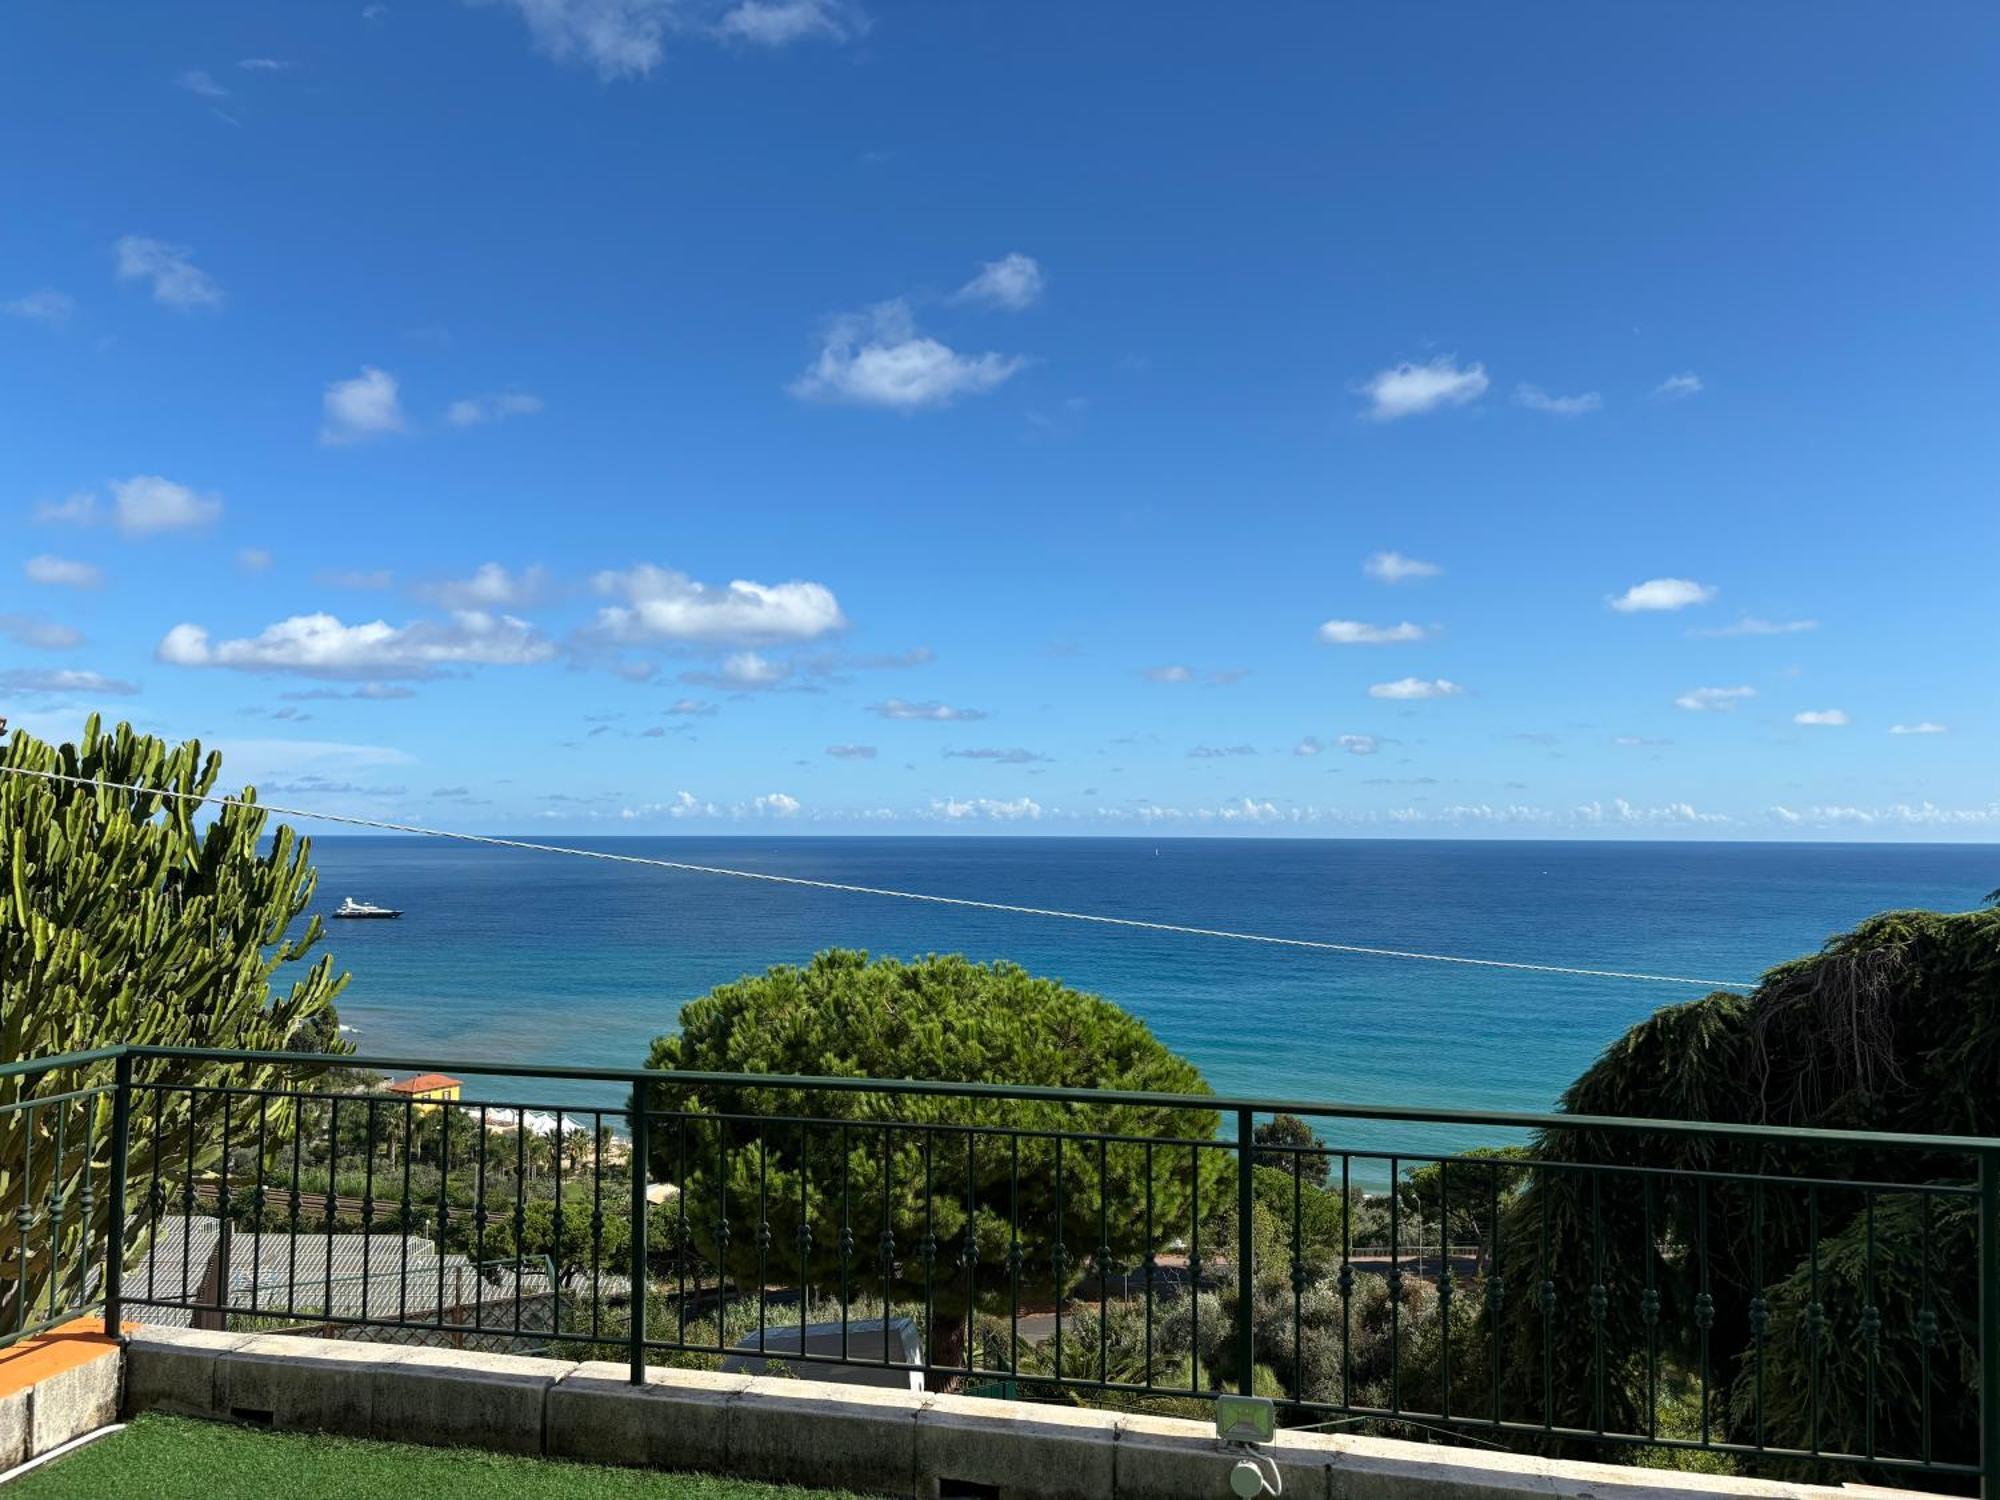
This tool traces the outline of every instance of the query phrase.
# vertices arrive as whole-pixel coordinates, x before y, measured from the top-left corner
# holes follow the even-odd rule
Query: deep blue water
[[[1562,977],[1307,952],[826,893],[422,839],[322,838],[315,842],[322,912],[347,895],[407,910],[400,923],[329,923],[329,948],[354,977],[340,1008],[365,1053],[635,1068],[653,1036],[672,1029],[679,1005],[722,981],[835,944],[905,956],[947,951],[1011,960],[1108,997],[1140,1016],[1226,1095],[1540,1111],[1631,1022],[1703,988]],[[959,838],[646,838],[572,842],[633,853],[954,895],[1294,936],[1513,960],[1747,980],[1872,913],[1894,907],[1968,908],[2000,881],[2000,846],[1899,845]],[[1385,1146],[1393,1132],[1359,1128],[1354,1144]]]

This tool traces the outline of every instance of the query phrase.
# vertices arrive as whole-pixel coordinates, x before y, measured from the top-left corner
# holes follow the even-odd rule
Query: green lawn
[[[96,1500],[127,1496],[166,1500],[351,1500],[383,1496],[390,1500],[856,1500],[839,1492],[764,1485],[704,1476],[670,1475],[455,1450],[266,1431],[148,1414],[115,1434],[28,1474],[6,1492],[6,1500]]]

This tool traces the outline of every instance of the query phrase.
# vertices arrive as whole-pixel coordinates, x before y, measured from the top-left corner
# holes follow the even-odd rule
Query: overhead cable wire
[[[1241,931],[897,889],[464,832],[215,795],[198,794],[20,767],[0,767],[0,773],[83,787],[140,794],[223,807],[233,807],[379,831],[445,839],[482,846],[556,855],[836,893],[857,895],[1175,935],[1207,938],[1348,955],[1586,978],[1734,989],[1749,987],[1746,982],[1437,953]]]

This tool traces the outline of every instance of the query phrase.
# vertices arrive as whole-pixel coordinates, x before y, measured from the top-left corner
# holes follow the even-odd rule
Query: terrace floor
[[[326,1436],[288,1434],[159,1415],[144,1415],[120,1431],[32,1471],[8,1487],[6,1500],[101,1500],[110,1496],[149,1496],[156,1500],[346,1500],[364,1496],[420,1497],[424,1500],[859,1500],[840,1492],[758,1484],[704,1476],[663,1474],[498,1455],[462,1449],[435,1449]]]

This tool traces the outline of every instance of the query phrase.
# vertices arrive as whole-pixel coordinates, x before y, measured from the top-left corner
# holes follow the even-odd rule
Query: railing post
[[[630,1316],[630,1381],[637,1386],[644,1383],[645,1373],[646,1304],[648,1289],[647,1260],[647,1164],[649,1155],[648,1100],[644,1082],[635,1083],[630,1121],[632,1142],[631,1166],[630,1289],[627,1297]]]
[[[2000,1500],[2000,1156],[1990,1151],[1979,1154],[1977,1267],[1978,1281],[1979,1352],[1981,1377],[1979,1442],[1982,1500]]]
[[[1238,1388],[1242,1395],[1254,1395],[1254,1311],[1253,1220],[1254,1198],[1253,1111],[1246,1108],[1237,1111],[1238,1225],[1237,1268],[1238,1298],[1236,1340],[1237,1346]]]
[[[120,1337],[122,1321],[123,1235],[127,1210],[127,1186],[132,1059],[129,1051],[121,1051],[115,1059],[113,1084],[108,1227],[104,1283],[105,1297],[105,1334],[113,1339]]]

